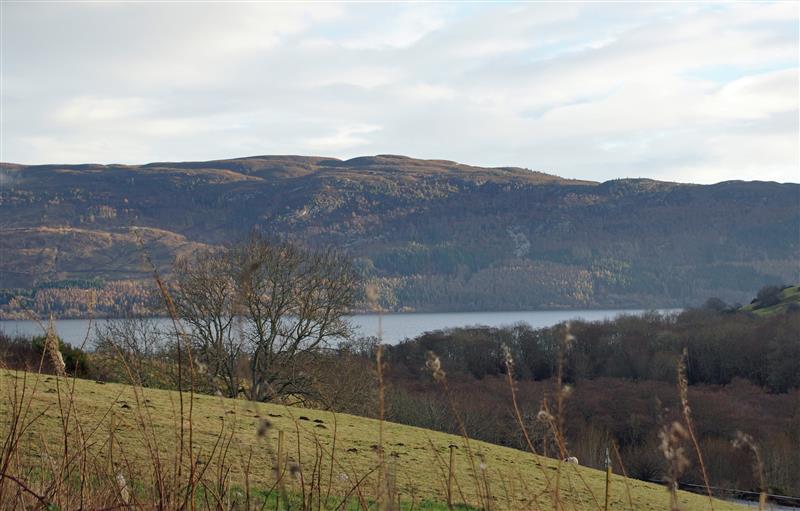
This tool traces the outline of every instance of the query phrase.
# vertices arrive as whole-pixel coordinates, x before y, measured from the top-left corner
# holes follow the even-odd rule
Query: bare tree
[[[308,369],[321,348],[327,346],[330,340],[348,338],[351,333],[351,327],[344,317],[354,302],[358,285],[358,280],[349,260],[332,250],[312,251],[287,242],[273,243],[255,234],[245,243],[236,248],[232,254],[235,267],[239,269],[238,283],[247,326],[246,330],[250,348],[250,399],[265,400],[287,395],[292,395],[301,399],[312,393],[313,381]]]
[[[332,250],[312,251],[288,242],[274,242],[254,233],[244,242],[228,250],[206,253],[176,263],[177,287],[175,295],[181,317],[190,325],[198,356],[206,364],[209,376],[223,379],[229,395],[235,396],[240,390],[240,380],[245,372],[249,384],[248,397],[253,400],[268,400],[290,395],[300,399],[314,397],[314,371],[319,353],[333,339],[349,337],[352,329],[344,317],[356,299],[358,280],[349,260]]]
[[[189,325],[188,330],[197,359],[204,367],[209,385],[221,387],[229,397],[236,397],[240,388],[240,376],[238,368],[244,353],[244,337],[240,326],[238,292],[235,278],[238,270],[232,266],[229,254],[224,251],[204,251],[191,258],[181,258],[176,263],[177,285],[174,294],[176,306],[181,319]],[[214,379],[221,379],[221,385],[215,385]]]
[[[119,367],[120,372],[125,374],[129,371],[134,380],[132,383],[147,386],[158,386],[164,375],[154,373],[158,371],[158,364],[151,363],[158,359],[168,351],[168,335],[160,330],[157,320],[153,318],[132,316],[110,320],[96,327],[95,332],[95,349],[98,354],[106,356],[114,363],[120,365],[124,364],[125,368]]]
[[[374,416],[378,406],[378,382],[372,366],[374,359],[374,351],[377,346],[377,338],[362,338],[337,344],[334,349],[325,351],[314,372],[315,404],[319,407],[362,416]]]

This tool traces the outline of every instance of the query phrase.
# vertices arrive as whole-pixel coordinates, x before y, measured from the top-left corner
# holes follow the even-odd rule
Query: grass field
[[[192,413],[189,421],[190,394],[183,394],[185,431],[191,430],[192,460],[204,493],[225,493],[225,502],[241,503],[247,490],[275,488],[279,431],[283,433],[281,465],[287,472],[287,496],[317,491],[321,502],[333,503],[332,508],[362,508],[375,500],[381,480],[405,509],[446,509],[450,446],[454,444],[453,502],[500,509],[603,509],[606,473],[494,445],[437,432],[343,414],[195,394],[191,400]],[[0,414],[4,438],[8,438],[14,404],[23,403],[30,426],[21,433],[14,463],[19,480],[47,479],[48,460],[78,450],[71,445],[86,445],[83,464],[109,468],[106,473],[124,473],[133,493],[153,479],[152,473],[175,462],[180,443],[180,395],[176,392],[2,370],[0,374]],[[670,510],[666,487],[612,475],[610,510]],[[708,498],[679,491],[681,510],[711,509]],[[716,500],[713,508],[718,511],[742,508]],[[561,499],[558,506],[552,501],[556,485]],[[184,451],[188,453],[188,436],[183,435]]]

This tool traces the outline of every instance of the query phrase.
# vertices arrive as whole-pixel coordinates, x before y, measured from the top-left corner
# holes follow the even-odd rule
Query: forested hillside
[[[480,168],[449,162],[386,155],[346,160],[319,157],[265,156],[221,161],[138,165],[2,165],[0,196],[0,308],[10,315],[9,298],[24,289],[30,298],[59,313],[81,310],[68,304],[87,294],[75,288],[96,288],[107,304],[115,304],[115,294],[136,284],[110,284],[120,280],[147,282],[150,274],[138,247],[143,245],[158,268],[167,273],[175,255],[235,241],[252,229],[314,246],[333,244],[353,256],[364,275],[378,283],[381,307],[393,310],[488,310],[557,307],[666,307],[700,303],[710,296],[744,304],[761,285],[800,281],[797,254],[800,250],[800,185],[762,182],[728,182],[705,186],[631,179],[601,183],[577,181],[520,168]]]

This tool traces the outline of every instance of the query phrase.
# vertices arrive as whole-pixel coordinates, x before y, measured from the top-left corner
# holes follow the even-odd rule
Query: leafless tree
[[[325,350],[325,356],[321,357],[314,373],[314,399],[317,406],[339,412],[363,416],[374,416],[378,406],[378,383],[374,369],[374,351],[377,346],[377,338],[362,338],[340,343],[333,350]]]
[[[254,234],[249,240],[232,251],[233,264],[240,271],[237,280],[247,325],[245,329],[249,342],[250,354],[250,399],[263,400],[288,395],[299,397],[307,396],[313,387],[313,380],[308,370],[319,350],[328,345],[330,340],[350,337],[351,327],[344,316],[355,301],[358,280],[349,260],[332,250],[312,251],[287,242],[274,243]]]
[[[148,386],[154,385],[158,382],[153,378],[150,361],[154,360],[168,350],[168,335],[159,328],[158,321],[154,318],[134,316],[129,316],[121,318],[110,320],[97,326],[95,332],[95,348],[97,352],[119,362],[123,361],[136,380],[132,383]]]
[[[176,265],[177,287],[175,295],[181,317],[190,325],[198,356],[206,364],[209,375],[224,380],[228,395],[237,395],[242,377],[248,380],[247,396],[253,400],[269,400],[290,395],[300,399],[311,398],[314,391],[314,370],[320,350],[328,346],[331,340],[350,337],[351,327],[344,317],[356,299],[358,279],[349,260],[333,250],[313,251],[288,242],[276,242],[254,233],[245,241],[227,250],[200,254],[194,258],[181,261]]]
[[[245,342],[241,326],[239,298],[236,279],[239,270],[232,266],[230,254],[225,251],[214,251],[209,250],[200,253],[191,258],[183,258],[176,261],[175,270],[177,281],[174,297],[179,316],[189,325],[187,332],[190,336],[197,359],[202,365],[209,384],[213,386],[215,378],[221,380],[221,388],[230,397],[236,397],[240,388],[239,364],[244,354]]]

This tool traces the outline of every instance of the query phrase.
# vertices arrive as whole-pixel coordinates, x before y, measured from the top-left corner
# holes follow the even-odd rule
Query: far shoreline
[[[346,316],[378,316],[460,314],[485,314],[489,313],[498,314],[532,313],[545,312],[609,312],[625,310],[632,310],[644,312],[651,311],[678,311],[700,306],[698,305],[677,305],[672,303],[661,305],[620,304],[589,306],[579,308],[567,306],[545,306],[533,309],[462,309],[458,310],[448,309],[432,309],[418,310],[410,308],[404,308],[396,310],[384,310],[356,309],[349,312]],[[106,314],[80,315],[66,314],[68,315],[53,315],[52,320],[57,321],[73,320],[78,321],[123,319],[127,316]],[[33,317],[24,314],[16,315],[0,313],[0,322],[20,321],[45,322],[50,320],[51,316],[39,316]],[[137,319],[168,319],[168,315],[158,314],[148,314],[146,315],[131,315],[127,317]]]
[[[652,312],[661,315],[677,314],[686,309],[672,308],[621,308],[617,309],[585,309],[518,311],[496,311],[433,313],[385,313],[351,314],[346,317],[353,327],[353,339],[376,337],[380,331],[382,342],[393,344],[417,337],[429,332],[444,331],[462,328],[500,328],[518,325],[526,325],[533,329],[549,328],[568,321],[597,322],[609,321],[624,315],[642,316]],[[70,344],[82,343],[93,329],[120,318],[79,318],[54,320],[56,331],[60,338]],[[0,320],[0,331],[9,336],[28,337],[42,335],[50,320],[27,320]],[[159,330],[166,332],[172,328],[170,317],[152,316],[144,319],[154,322]]]

